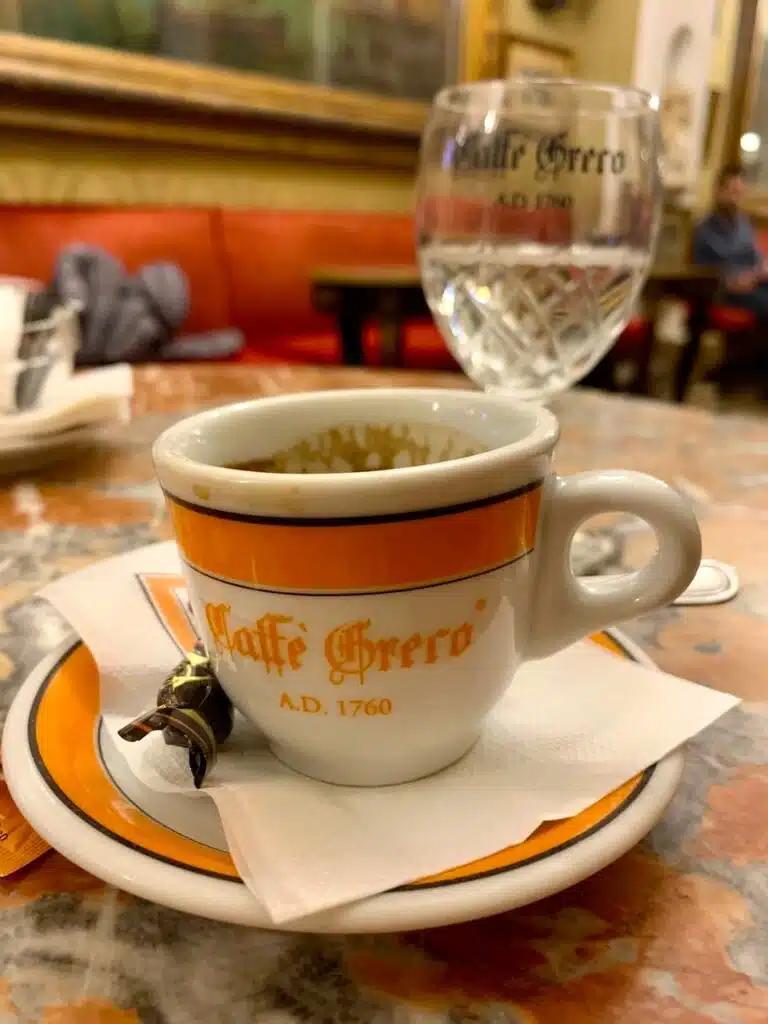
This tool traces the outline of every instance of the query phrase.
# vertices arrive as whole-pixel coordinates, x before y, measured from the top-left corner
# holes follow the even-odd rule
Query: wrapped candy
[[[188,748],[189,763],[195,787],[200,788],[206,776],[215,763],[218,746],[228,738],[233,728],[233,707],[214,673],[209,658],[199,641],[167,678],[158,691],[156,707],[135,719],[119,730],[119,736],[130,742],[140,741],[152,731],[162,731],[166,744]]]

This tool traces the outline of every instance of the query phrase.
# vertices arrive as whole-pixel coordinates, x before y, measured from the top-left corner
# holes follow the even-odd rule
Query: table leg
[[[341,304],[338,315],[338,327],[341,344],[341,357],[343,365],[352,366],[363,366],[365,361],[364,357],[363,338],[364,319],[362,309],[354,300],[346,299]]]
[[[681,352],[679,357],[675,375],[674,390],[674,400],[679,403],[684,403],[691,379],[701,348],[701,338],[707,322],[707,307],[701,303],[693,303],[688,322],[688,339]]]
[[[400,294],[393,290],[382,294],[379,304],[379,329],[382,365],[390,367],[402,366],[403,344],[402,315]]]
[[[651,392],[651,384],[650,371],[654,350],[655,341],[653,323],[646,323],[639,354],[635,362],[635,376],[629,389],[630,394],[642,396],[649,396]]]
[[[382,366],[395,367],[402,365],[402,349],[403,341],[401,320],[396,316],[381,318],[379,327]]]
[[[581,386],[585,386],[611,392],[616,390],[613,372],[614,370],[614,362],[611,352],[608,352],[584,378],[579,382]]]

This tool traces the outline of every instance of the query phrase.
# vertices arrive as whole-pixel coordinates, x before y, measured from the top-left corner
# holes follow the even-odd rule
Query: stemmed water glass
[[[448,345],[467,375],[484,389],[504,390],[517,400],[545,401],[582,379],[609,350],[628,321],[649,270],[659,220],[661,192],[658,162],[657,117],[650,95],[640,90],[561,79],[531,76],[448,87],[438,94],[422,139],[417,207],[418,245],[422,284],[431,312]],[[576,563],[588,542],[584,535],[574,548]]]
[[[568,80],[523,77],[505,81],[483,82],[447,88],[437,95],[422,143],[417,212],[419,255],[423,288],[432,313],[452,352],[469,376],[485,389],[505,389],[519,399],[544,400],[578,382],[605,355],[627,322],[649,269],[659,217],[660,195],[657,148],[657,116],[647,92]]]

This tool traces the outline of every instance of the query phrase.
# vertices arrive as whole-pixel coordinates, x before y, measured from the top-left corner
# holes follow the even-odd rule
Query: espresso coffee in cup
[[[474,456],[484,449],[477,441],[454,430],[424,424],[384,422],[380,423],[344,424],[329,428],[302,439],[291,447],[268,457],[227,464],[227,468],[251,472],[288,473],[319,473],[364,472],[404,468]]]
[[[197,624],[221,684],[237,708],[260,728],[278,758],[302,773],[336,784],[373,785],[400,783],[438,771],[464,755],[477,740],[486,716],[510,685],[520,661],[548,655],[591,632],[666,604],[678,596],[694,576],[702,553],[698,526],[687,501],[660,480],[629,471],[591,472],[563,478],[551,473],[551,459],[558,437],[557,421],[547,409],[514,403],[505,395],[459,390],[379,389],[289,395],[215,409],[176,424],[160,437],[153,448],[157,472],[167,499]],[[659,549],[647,567],[624,576],[577,580],[570,567],[571,538],[583,520],[607,511],[624,511],[646,520],[656,534]]]

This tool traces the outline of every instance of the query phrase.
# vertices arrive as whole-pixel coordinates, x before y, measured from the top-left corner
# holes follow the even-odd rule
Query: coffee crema
[[[314,434],[271,456],[226,463],[225,468],[247,472],[300,474],[353,473],[407,468],[455,460],[475,455],[487,450],[472,438],[450,427],[432,424],[428,425],[397,423],[335,426]]]

